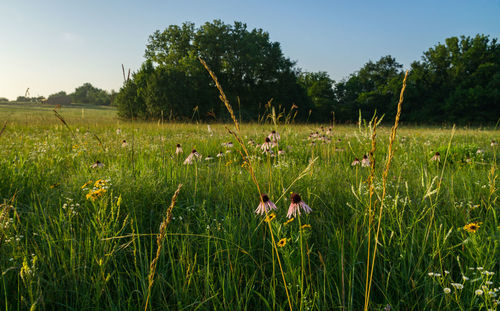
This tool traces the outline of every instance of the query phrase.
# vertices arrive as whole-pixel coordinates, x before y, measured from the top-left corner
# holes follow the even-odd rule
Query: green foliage
[[[335,94],[333,86],[335,82],[330,78],[326,72],[320,72],[314,73],[307,72],[301,73],[298,78],[299,84],[306,90],[308,98],[313,103],[311,108],[313,111],[311,117],[312,120],[323,121],[323,122],[327,121],[331,118],[331,114],[334,110],[335,102]]]
[[[419,122],[425,120],[433,122],[474,123],[496,123],[500,115],[500,46],[496,40],[483,35],[477,35],[473,37],[452,37],[445,40],[445,44],[439,44],[425,52],[421,62],[414,62],[411,67],[409,78],[408,94],[405,99],[408,110],[404,117],[408,121]]]
[[[72,102],[77,103],[87,104],[102,105],[110,105],[110,95],[105,91],[101,89],[97,88],[93,86],[89,83],[85,83],[81,86],[76,88],[74,92],[70,94]]]
[[[62,91],[59,92],[51,95],[50,94],[46,102],[47,104],[56,105],[67,105],[71,103],[71,96],[67,95],[66,92]]]
[[[265,104],[272,99],[276,103],[291,107],[294,103],[302,106],[303,111],[308,111],[310,107],[308,98],[304,89],[297,81],[298,72],[294,67],[294,63],[284,56],[279,43],[270,41],[269,34],[261,29],[248,30],[246,24],[236,22],[232,25],[225,24],[218,19],[197,28],[191,23],[185,23],[181,26],[171,25],[162,32],[156,31],[149,38],[145,53],[146,61],[138,72],[133,75],[132,80],[141,79],[136,83],[137,89],[135,95],[126,90],[126,84],[117,100],[121,115],[126,116],[131,113],[124,111],[130,103],[136,103],[137,108],[134,117],[158,119],[162,114],[174,118],[187,119],[195,110],[202,119],[221,118],[226,115],[224,105],[219,101],[218,94],[208,74],[197,58],[202,57],[217,76],[231,103],[241,102],[238,113],[245,119],[256,119],[264,110]],[[307,117],[305,112],[301,117]]]

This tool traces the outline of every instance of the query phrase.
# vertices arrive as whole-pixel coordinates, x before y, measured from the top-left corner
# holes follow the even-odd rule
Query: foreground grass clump
[[[9,121],[0,139],[0,271],[0,306],[4,309],[72,309],[133,310],[144,309],[149,292],[148,310],[270,309],[361,310],[364,304],[367,252],[369,188],[367,183],[370,168],[352,164],[355,158],[361,159],[371,150],[370,129],[350,126],[292,125],[241,125],[241,134],[250,156],[243,161],[241,147],[222,125],[119,122],[107,111],[62,108],[61,112],[69,129],[48,110],[26,117],[14,112],[0,122]],[[498,131],[471,129],[442,129],[401,127],[394,143],[395,153],[387,179],[387,190],[374,269],[370,309],[377,310],[494,310],[498,301],[499,241],[498,202],[498,147],[490,142],[500,140]],[[157,235],[178,184],[183,184],[162,240],[151,289],[149,279],[151,263],[158,253]],[[375,177],[382,174],[390,128],[378,127],[375,160]],[[250,162],[262,193],[277,207],[258,217],[254,212],[260,203],[259,194],[248,171]],[[292,192],[296,193],[313,211],[287,218]],[[276,145],[270,144],[271,153],[263,153],[262,144],[273,129],[281,136]],[[375,196],[381,196],[382,180],[374,178]],[[193,148],[199,153],[190,164],[183,164]],[[176,144],[181,144],[183,152],[176,154]],[[431,160],[437,150],[441,158]],[[282,277],[276,253],[282,266]]]

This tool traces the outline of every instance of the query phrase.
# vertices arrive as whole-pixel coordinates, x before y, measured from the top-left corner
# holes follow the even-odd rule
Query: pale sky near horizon
[[[206,22],[219,19],[228,24],[238,21],[246,23],[249,29],[261,28],[269,33],[272,41],[280,42],[284,55],[297,62],[297,66],[305,71],[327,71],[331,78],[338,81],[357,70],[369,60],[377,61],[382,56],[390,54],[407,68],[414,60],[420,60],[424,51],[451,36],[484,34],[494,38],[500,38],[500,0],[456,1],[299,1],[291,0],[217,1],[121,1],[117,0],[99,1],[28,0],[24,1],[4,0],[0,2],[0,96],[12,100],[24,94],[29,86],[31,96],[45,96],[63,90],[69,93],[85,82],[106,90],[119,90],[123,81],[121,65],[136,71],[144,60],[143,56],[148,37],[156,30],[162,30],[172,24],[181,24],[186,21],[194,22],[197,27]]]

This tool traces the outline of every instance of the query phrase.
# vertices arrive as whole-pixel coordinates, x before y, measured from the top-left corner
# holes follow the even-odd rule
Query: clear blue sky
[[[307,71],[327,71],[333,79],[340,80],[358,69],[369,60],[377,60],[382,56],[390,54],[406,67],[414,60],[419,60],[425,50],[451,36],[485,34],[495,38],[500,38],[500,0],[452,1],[296,1],[288,0],[220,1],[216,0],[140,1],[110,0],[100,1],[2,0],[0,4],[0,97],[14,99],[25,92],[28,87],[32,96],[46,96],[61,90],[69,92],[86,82],[107,90],[118,90],[122,83],[121,63],[135,71],[143,61],[143,55],[148,36],[158,29],[163,29],[172,24],[180,24],[185,21],[192,21],[198,26],[205,22],[220,19],[226,23],[241,21],[247,23],[249,28],[261,28],[269,32],[272,40],[280,42],[285,55],[295,61],[300,68]]]

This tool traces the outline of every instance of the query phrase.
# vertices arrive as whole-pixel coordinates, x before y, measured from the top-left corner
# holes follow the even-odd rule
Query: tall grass
[[[234,139],[223,124],[211,124],[211,132],[202,124],[127,123],[113,118],[113,112],[86,110],[84,120],[79,107],[72,110],[63,106],[61,113],[70,130],[48,110],[29,117],[18,114],[0,114],[0,125],[10,120],[0,139],[0,213],[0,306],[6,310],[31,309],[47,310],[56,309],[136,310],[144,307],[149,292],[148,308],[152,310],[289,310],[291,305],[293,310],[361,310],[364,306],[368,262],[367,219],[370,168],[350,166],[354,158],[370,153],[372,131],[367,127],[336,125],[329,141],[316,140],[312,146],[309,134],[320,130],[320,125],[293,125],[278,117],[280,113],[276,106],[276,122],[240,125],[238,136],[247,148],[248,156],[237,143],[231,149],[220,145]],[[373,271],[369,310],[418,310],[495,310],[494,288],[498,288],[498,147],[489,145],[491,140],[500,140],[498,131],[472,128],[412,128],[400,126],[392,145],[394,153],[386,179],[383,216],[373,213],[373,224],[380,224],[378,239],[372,230],[372,251],[376,240],[378,247]],[[250,160],[255,178],[277,205],[276,218],[267,223],[253,213],[259,202],[258,192],[249,172],[246,160]],[[286,153],[275,157],[268,157],[246,143],[251,139],[260,144],[273,128],[282,136],[279,145]],[[285,225],[290,191],[298,192],[314,212]],[[183,184],[159,253],[157,239],[160,225],[165,218],[165,202],[170,201],[179,183]],[[389,143],[391,129],[378,125],[374,159],[387,159]],[[105,192],[94,200],[86,197],[100,178],[107,180]],[[190,165],[181,164],[192,147],[203,155],[203,159]],[[380,202],[383,186],[382,179],[373,180],[373,198]],[[157,256],[154,283],[149,291],[151,263]],[[473,222],[481,223],[475,233],[465,231],[463,227]],[[373,176],[383,176],[385,165],[375,164]],[[444,150],[438,163],[429,160],[436,150]],[[273,247],[272,237],[286,240],[286,245]],[[186,153],[175,156],[176,143],[181,143]],[[285,286],[277,261],[277,255],[282,261]],[[98,159],[105,167],[89,168]],[[463,284],[463,289],[455,289],[452,283]],[[225,157],[214,157],[221,150]],[[93,134],[101,139],[102,149]],[[210,154],[215,160],[203,160]],[[93,183],[82,188],[90,179]]]

